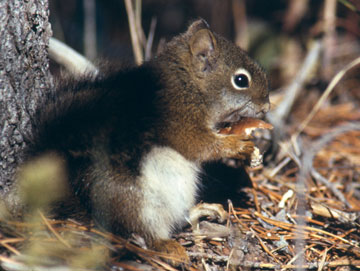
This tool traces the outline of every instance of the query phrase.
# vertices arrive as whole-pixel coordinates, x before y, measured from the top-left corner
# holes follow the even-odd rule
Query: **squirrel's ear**
[[[212,63],[214,60],[216,45],[216,40],[214,36],[210,30],[206,29],[201,29],[194,34],[190,39],[189,44],[191,53],[194,58],[202,71],[208,71],[211,69]]]
[[[197,32],[202,29],[209,29],[209,25],[208,24],[205,20],[201,19],[194,21],[188,28],[186,32],[187,35],[192,36]]]
[[[205,55],[206,56],[211,53],[215,50],[216,42],[214,35],[212,34],[210,30],[206,29],[201,29],[192,36],[189,43],[191,52],[193,56]]]
[[[206,56],[208,52],[210,52],[214,51],[216,45],[216,41],[214,36],[210,30],[209,27],[208,23],[204,20],[202,19],[198,19],[200,20],[195,21],[191,24],[186,32],[186,36],[188,37],[190,48],[192,55],[195,56],[203,55],[204,53]]]

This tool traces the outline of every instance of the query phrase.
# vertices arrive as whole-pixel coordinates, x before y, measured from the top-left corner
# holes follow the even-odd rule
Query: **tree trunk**
[[[53,82],[52,77],[49,71],[49,64],[47,48],[52,31],[48,18],[49,13],[47,0],[0,0],[0,194],[6,192],[13,181],[16,168],[22,160],[22,152],[25,146],[24,138],[31,133],[30,117],[35,111],[45,93],[53,88]]]

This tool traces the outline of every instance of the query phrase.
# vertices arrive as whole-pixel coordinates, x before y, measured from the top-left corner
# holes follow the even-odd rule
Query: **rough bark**
[[[13,181],[15,171],[17,166],[22,160],[21,153],[25,146],[24,138],[31,133],[30,117],[41,102],[44,93],[52,89],[53,85],[52,77],[49,71],[49,63],[47,49],[49,39],[52,33],[50,24],[48,20],[49,12],[47,0],[1,0],[0,3],[0,193],[6,192]]]

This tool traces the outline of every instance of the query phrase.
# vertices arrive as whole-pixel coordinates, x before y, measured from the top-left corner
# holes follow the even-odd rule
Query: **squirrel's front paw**
[[[187,254],[185,249],[181,244],[174,240],[158,240],[154,242],[152,246],[154,250],[168,255],[164,256],[167,262],[174,266],[179,266],[182,264],[189,264],[190,260]]]
[[[222,138],[221,141],[220,147],[221,158],[234,158],[244,160],[250,158],[251,155],[254,151],[255,146],[254,142],[253,142],[249,140],[244,140],[243,136],[233,135],[227,135]]]

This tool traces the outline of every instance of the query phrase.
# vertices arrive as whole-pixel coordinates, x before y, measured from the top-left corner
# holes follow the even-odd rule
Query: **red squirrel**
[[[34,125],[35,135],[30,144],[28,154],[30,158],[48,152],[54,152],[65,162],[69,183],[74,194],[92,215],[96,222],[108,230],[126,236],[135,233],[143,236],[148,245],[154,247],[169,242],[172,232],[186,223],[190,211],[196,200],[202,163],[223,158],[249,158],[254,149],[254,143],[237,134],[225,134],[218,132],[247,117],[260,118],[269,110],[268,80],[264,71],[246,52],[211,30],[205,21],[199,20],[192,23],[185,33],[173,38],[159,55],[140,66],[72,80],[60,86],[56,92],[40,110],[38,120]]]

